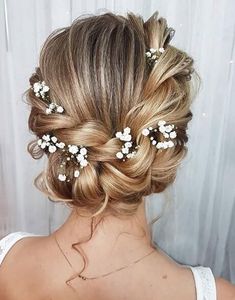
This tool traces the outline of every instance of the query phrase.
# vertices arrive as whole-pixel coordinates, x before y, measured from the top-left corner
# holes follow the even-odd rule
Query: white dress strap
[[[6,255],[15,243],[21,239],[25,237],[35,236],[36,234],[29,233],[25,232],[15,232],[9,234],[2,239],[0,241],[0,266],[2,262]]]
[[[197,266],[195,267],[189,266],[193,273],[195,282],[197,298],[197,300],[215,300],[217,299],[216,292],[216,287],[214,275],[209,267]]]

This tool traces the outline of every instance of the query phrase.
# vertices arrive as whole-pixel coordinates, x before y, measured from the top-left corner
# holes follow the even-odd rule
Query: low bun
[[[35,182],[38,188],[54,200],[67,202],[82,214],[88,211],[92,216],[105,211],[117,216],[134,214],[143,198],[148,195],[161,192],[175,180],[177,168],[187,152],[186,144],[188,140],[187,126],[192,117],[190,107],[192,99],[191,88],[191,77],[194,72],[193,59],[184,52],[170,45],[173,29],[167,27],[166,19],[158,18],[156,13],[146,22],[139,16],[129,13],[124,18],[110,13],[94,16],[83,19],[76,19],[70,26],[52,33],[45,42],[40,55],[40,65],[30,79],[31,86],[44,80],[49,87],[49,98],[64,108],[65,112],[61,114],[56,113],[46,114],[48,103],[36,95],[32,89],[28,89],[27,96],[31,109],[28,125],[31,131],[40,139],[44,135],[51,134],[67,145],[81,145],[86,147],[88,164],[80,171],[80,176],[64,182],[58,181],[58,173],[66,153],[61,150],[53,153],[47,152],[48,162],[46,169],[36,178]],[[166,149],[156,149],[149,138],[142,134],[143,129],[156,126],[160,120],[165,120],[169,124],[174,124],[177,132],[174,147]],[[123,160],[118,159],[116,154],[124,144],[114,134],[127,127],[131,128],[131,134],[134,144],[138,149],[133,157]],[[146,49],[164,47],[164,51],[153,68],[146,64],[145,55]],[[28,149],[34,159],[40,158],[44,152],[38,145],[37,140],[29,144]],[[67,173],[74,173],[74,164],[68,164]],[[160,132],[158,136],[159,141],[164,141]]]
[[[56,152],[48,155],[49,160],[46,171],[37,178],[37,186],[43,191],[47,189],[49,195],[62,200],[71,199],[70,204],[94,211],[103,203],[106,195],[109,195],[109,201],[106,207],[111,209],[113,214],[129,213],[131,203],[139,202],[139,198],[136,198],[136,194],[141,194],[149,184],[151,175],[149,167],[151,163],[151,155],[146,157],[146,166],[142,161],[145,157],[144,142],[142,146],[143,149],[139,148],[138,155],[130,160],[124,162],[117,159],[115,154],[120,150],[121,144],[117,138],[111,137],[107,130],[100,122],[94,121],[89,121],[74,128],[62,128],[53,130],[53,134],[60,140],[68,144],[80,145],[84,144],[88,150],[88,165],[82,170],[79,178],[67,183],[62,183],[57,180],[59,167],[63,159],[63,153]],[[29,147],[29,151],[34,159],[40,158],[44,152],[38,149],[37,141],[33,141]],[[39,131],[40,135],[46,134],[47,130],[43,132]],[[40,185],[43,180],[45,186]],[[51,194],[52,191],[56,191],[56,194]],[[41,123],[38,128],[42,128]],[[145,144],[149,146],[146,140]]]

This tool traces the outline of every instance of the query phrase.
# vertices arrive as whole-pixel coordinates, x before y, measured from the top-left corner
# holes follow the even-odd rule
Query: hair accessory
[[[44,134],[41,139],[37,140],[39,141],[37,142],[41,149],[48,150],[50,153],[54,153],[59,147],[59,149],[63,149],[65,148],[65,144],[62,142],[58,142],[57,138],[54,136],[51,137],[50,134]]]
[[[145,54],[147,59],[148,64],[151,66],[157,62],[160,56],[160,55],[166,50],[162,47],[157,50],[158,49],[151,48],[148,50],[147,50]]]
[[[39,81],[34,83],[32,88],[34,92],[37,97],[41,97],[43,100],[47,102],[48,106],[48,108],[46,108],[46,114],[51,114],[52,112],[57,113],[62,113],[64,112],[64,108],[61,106],[60,106],[53,102],[51,102],[48,94],[49,88],[45,83],[45,81]]]
[[[125,141],[124,145],[122,147],[121,151],[120,151],[116,153],[116,157],[119,159],[123,159],[124,162],[125,160],[125,158],[129,158],[133,157],[136,153],[136,151],[134,150],[131,151],[130,149],[134,147],[133,146],[132,137],[130,133],[131,129],[129,127],[125,127],[123,133],[119,131],[118,133],[117,131],[115,136],[121,140],[121,141]],[[138,145],[133,148],[135,149],[139,148],[139,145]]]
[[[48,85],[47,87],[44,81],[40,82],[42,81],[37,81],[39,82],[35,82],[33,85],[33,88],[34,92],[37,97],[42,97],[42,99],[45,99],[46,98],[46,94],[49,90],[49,89]]]
[[[160,120],[157,125],[159,125],[155,128],[154,128],[151,126],[142,130],[142,134],[145,136],[149,136],[150,134],[150,139],[152,143],[152,145],[155,145],[157,149],[162,149],[160,148],[166,149],[174,146],[174,141],[173,143],[172,139],[175,139],[177,135],[176,131],[173,131],[174,126],[175,127],[172,123],[171,125],[166,125],[166,121],[162,120]],[[162,141],[157,141],[156,137],[154,135],[157,133],[155,132],[159,132],[168,140]]]
[[[38,144],[41,149],[50,151],[49,152],[49,153],[53,153],[57,151],[57,150],[61,150],[64,152],[65,156],[61,163],[60,168],[63,168],[62,173],[59,173],[58,178],[61,181],[70,181],[69,176],[70,175],[66,174],[67,164],[73,164],[77,165],[81,169],[88,165],[87,156],[87,150],[84,146],[70,145],[66,146],[65,143],[61,142],[58,141],[57,137],[53,136],[49,134],[44,134],[42,138],[38,140]],[[77,168],[74,172],[72,176],[76,178],[79,177],[80,173],[79,169]]]

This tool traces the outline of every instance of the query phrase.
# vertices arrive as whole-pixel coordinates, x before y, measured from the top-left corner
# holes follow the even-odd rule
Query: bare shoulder
[[[39,263],[40,257],[37,250],[39,245],[47,245],[43,242],[46,237],[39,237],[32,236],[23,238],[16,242],[4,258],[2,263],[0,267],[0,298],[5,300],[10,299],[17,299],[18,295],[23,292],[23,289],[26,283],[30,285],[33,283],[32,274],[38,275],[36,274],[34,267],[37,261]],[[19,274],[24,274],[24,276],[20,276]],[[27,299],[27,295],[25,298]]]
[[[221,277],[215,279],[216,284],[217,296],[217,300],[235,300],[235,285],[233,284]]]
[[[180,264],[171,257],[164,251],[158,248],[156,258],[156,266],[153,262],[152,264],[155,270],[160,270],[160,274],[152,277],[158,276],[159,280],[155,280],[155,284],[158,290],[165,286],[165,290],[166,290],[168,294],[164,296],[164,299],[169,299],[166,297],[170,297],[170,299],[180,299],[182,300],[195,299],[196,295],[194,276],[190,268],[184,265]],[[160,286],[157,285],[157,282],[159,282]],[[172,288],[169,290],[169,286]],[[155,293],[158,293],[156,289]]]

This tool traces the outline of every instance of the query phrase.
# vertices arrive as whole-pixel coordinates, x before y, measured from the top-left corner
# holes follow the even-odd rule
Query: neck
[[[91,218],[78,216],[76,209],[73,210],[65,223],[54,233],[64,251],[72,256],[74,255],[78,256],[77,252],[71,248],[71,244],[77,244],[76,248],[82,249],[91,264],[95,266],[95,269],[89,268],[89,270],[93,270],[97,275],[98,269],[100,271],[109,269],[113,266],[119,266],[139,258],[154,249],[151,241],[151,237],[145,211],[145,203],[143,199],[135,215],[123,218],[119,218],[114,216],[106,216],[97,226],[94,230],[92,237],[90,239],[91,229]],[[86,241],[83,243],[79,244],[80,241]]]

